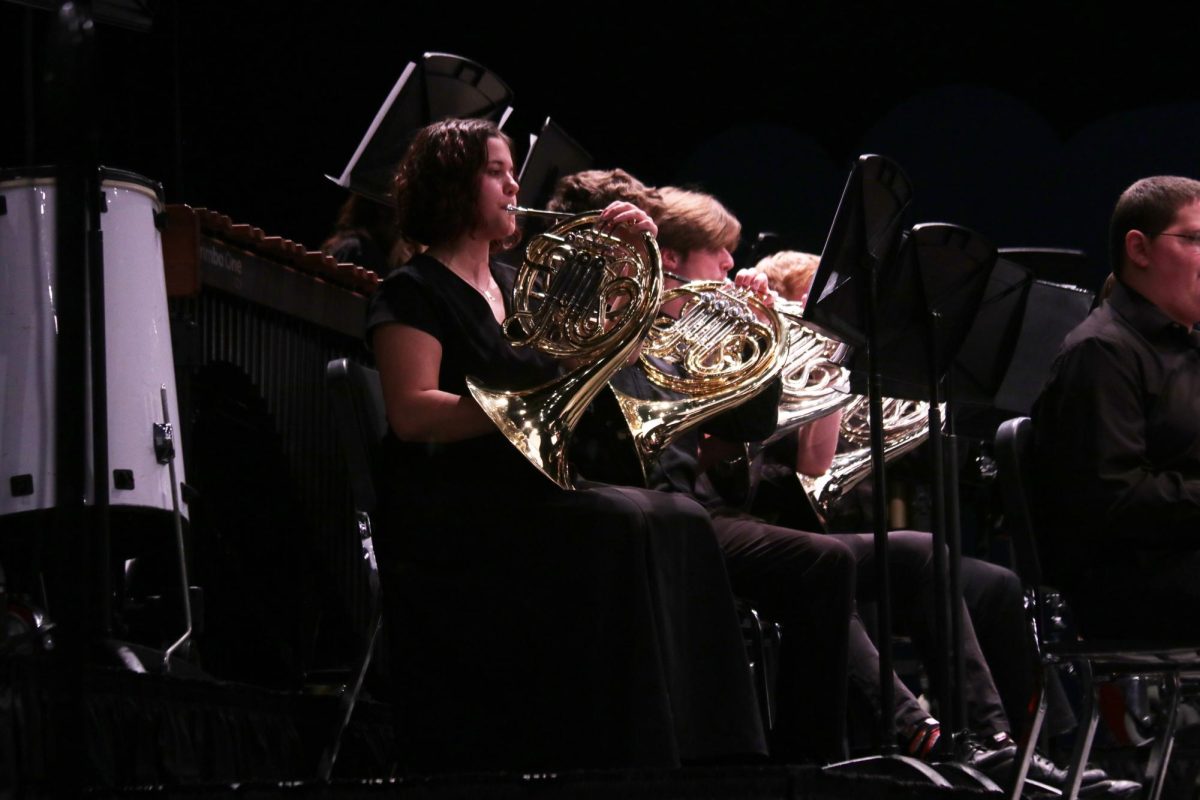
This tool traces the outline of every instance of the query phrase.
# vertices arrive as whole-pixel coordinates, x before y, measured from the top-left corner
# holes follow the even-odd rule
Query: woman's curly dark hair
[[[487,162],[489,138],[499,138],[512,150],[511,140],[492,121],[477,119],[449,119],[428,125],[416,134],[398,167],[395,182],[398,229],[407,240],[427,246],[453,239],[474,227],[478,221],[479,177]]]

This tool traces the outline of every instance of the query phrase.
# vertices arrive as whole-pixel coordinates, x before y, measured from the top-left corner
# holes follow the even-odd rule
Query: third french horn
[[[853,401],[846,409],[840,425],[840,437],[846,448],[840,447],[829,469],[821,476],[800,475],[800,482],[818,514],[824,519],[828,517],[832,504],[868,475],[871,469],[869,406],[868,397],[855,395]],[[929,402],[888,397],[882,399],[882,422],[884,434],[884,461],[888,462],[910,451],[922,443],[929,435]]]
[[[854,397],[849,391],[849,372],[837,362],[847,349],[847,345],[818,332],[802,320],[803,303],[789,300],[775,300],[775,308],[787,325],[788,346],[787,361],[781,374],[782,390],[776,430],[763,444],[770,443],[801,427],[848,405]]]

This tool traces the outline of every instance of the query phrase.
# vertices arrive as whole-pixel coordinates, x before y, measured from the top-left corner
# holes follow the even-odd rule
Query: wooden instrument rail
[[[358,265],[339,262],[329,255],[283,237],[266,235],[262,229],[248,224],[236,224],[226,215],[206,209],[174,204],[167,206],[163,245],[167,292],[169,298],[195,297],[204,285],[215,288],[295,317],[356,338],[362,335],[366,298],[382,281],[378,273]]]

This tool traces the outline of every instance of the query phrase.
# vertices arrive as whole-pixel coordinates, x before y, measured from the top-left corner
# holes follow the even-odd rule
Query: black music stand
[[[877,555],[878,643],[880,662],[880,755],[830,764],[825,770],[878,774],[920,780],[942,788],[951,784],[929,765],[898,753],[895,743],[891,640],[890,583],[880,381],[881,375],[878,360],[880,290],[888,283],[899,240],[901,218],[912,197],[911,183],[897,164],[879,155],[862,155],[855,162],[839,202],[805,308],[805,321],[864,352],[868,365],[872,464],[874,488],[874,543]]]
[[[531,137],[532,141],[519,173],[518,205],[528,208],[543,209],[553,194],[558,180],[564,176],[588,169],[593,165],[593,157],[548,116],[539,134]]]
[[[954,721],[957,735],[966,731],[965,705],[962,696],[964,667],[961,637],[961,543],[957,485],[958,421],[964,408],[975,410],[974,422],[997,427],[999,419],[1028,414],[1049,372],[1052,361],[1065,335],[1090,313],[1093,293],[1076,287],[1034,279],[1033,263],[1040,269],[1050,266],[1052,275],[1078,275],[1084,260],[1080,251],[1056,250],[1025,251],[1000,250],[979,310],[945,383],[950,433],[947,437],[949,517],[951,620],[954,681],[957,692]],[[1060,263],[1047,265],[1047,259]]]
[[[979,388],[986,378],[993,392],[1011,354],[1013,303],[1005,302],[1013,295],[1006,280],[992,286],[997,249],[977,234],[955,225],[930,224],[916,226],[907,235],[897,263],[895,290],[885,308],[887,330],[880,333],[879,357],[883,364],[885,389],[889,395],[929,401],[929,433],[933,470],[933,518],[935,622],[940,711],[960,745],[967,730],[964,694],[965,668],[962,655],[961,533],[955,438],[942,432],[943,380],[947,408],[953,408],[951,367],[976,378],[970,385]],[[1000,339],[1000,347],[977,347],[972,360],[963,364],[961,347],[972,338]],[[966,770],[967,779],[991,789],[992,784],[973,770]],[[981,304],[990,288],[994,293],[993,301],[980,316]],[[851,359],[852,375],[866,368],[858,357]],[[953,767],[961,773],[966,768],[957,763]],[[910,297],[911,286],[916,286],[915,297]],[[924,385],[917,380],[924,373]]]
[[[409,62],[388,95],[348,163],[339,177],[325,176],[341,187],[384,204],[392,205],[391,187],[395,169],[415,133],[428,124],[452,117],[489,119],[502,126],[511,112],[512,91],[496,74],[474,61],[455,55],[431,52],[424,54],[419,62]]]
[[[1002,248],[998,251],[999,256],[1030,270],[1037,279],[1053,283],[1083,287],[1086,280],[1095,278],[1089,274],[1090,262],[1086,252],[1078,249],[1021,247],[1022,248]]]
[[[1034,279],[1033,264],[1053,275],[1079,275],[1086,260],[1081,252],[1065,250],[1006,250],[1001,249],[979,312],[947,380],[947,404],[949,411],[949,472],[952,477],[957,474],[959,422],[963,410],[973,411],[973,436],[983,439],[1005,419],[1028,414],[1049,373],[1053,359],[1064,337],[1090,313],[1093,293],[1078,287]],[[954,502],[949,510],[952,535],[950,589],[953,599],[961,596],[961,545],[957,482],[951,486]],[[960,622],[951,622],[956,636],[953,647],[956,686],[961,689],[964,669]],[[960,703],[955,721],[957,731],[966,730],[965,709]],[[952,613],[959,613],[961,605],[952,605]]]
[[[1068,332],[1088,315],[1094,299],[1092,291],[1059,281],[1065,276],[1077,280],[1083,276],[1084,255],[1076,250],[1001,249],[976,324],[961,350],[952,374],[955,407],[951,420],[960,435],[990,442],[999,423],[1012,417],[1028,415],[1046,377],[1058,346]]]

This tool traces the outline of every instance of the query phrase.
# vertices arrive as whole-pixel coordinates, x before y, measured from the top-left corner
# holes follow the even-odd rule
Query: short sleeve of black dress
[[[556,363],[531,348],[514,348],[506,339],[485,298],[476,290],[435,259],[421,254],[388,277],[370,299],[366,323],[368,341],[379,327],[397,322],[433,336],[442,348],[437,388],[452,394],[469,396],[466,380],[469,376],[485,387],[499,390],[529,388],[554,376]],[[434,503],[448,484],[479,480],[488,494],[531,484],[538,486],[546,481],[499,432],[451,443],[401,442],[389,434],[383,446],[384,474],[403,482],[413,498]],[[491,268],[507,304],[514,276],[511,268],[494,261]]]

